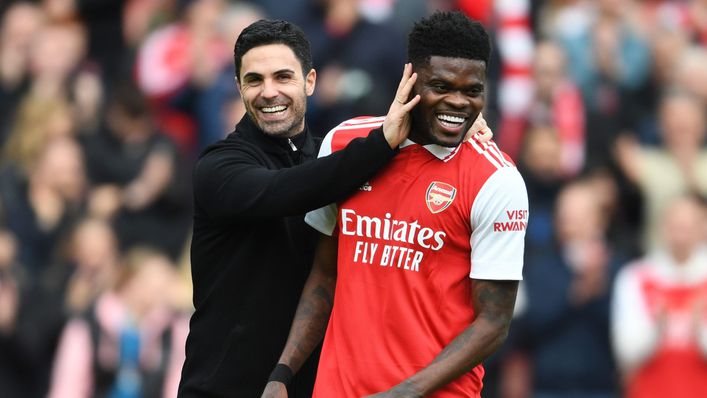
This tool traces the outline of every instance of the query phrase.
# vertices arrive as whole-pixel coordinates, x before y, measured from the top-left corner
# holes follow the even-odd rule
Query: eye
[[[245,80],[245,85],[249,86],[250,87],[255,87],[259,86],[262,82],[262,79],[258,78],[249,78]]]
[[[293,77],[289,74],[279,74],[281,75],[277,75],[276,77],[279,82],[286,82],[291,80],[292,78]]]
[[[433,83],[429,85],[432,90],[436,93],[443,94],[448,92],[449,88],[445,85],[441,83]]]
[[[465,91],[465,95],[472,97],[477,97],[483,95],[484,91],[484,87],[482,86],[477,86],[479,87],[474,87]]]

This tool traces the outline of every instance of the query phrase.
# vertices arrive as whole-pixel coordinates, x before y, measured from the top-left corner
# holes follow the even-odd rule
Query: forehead
[[[417,71],[420,79],[425,80],[437,79],[451,81],[460,81],[468,84],[481,83],[485,80],[486,74],[486,64],[484,61],[461,58],[438,56],[432,56],[427,64],[419,67]]]
[[[241,77],[249,73],[252,73],[265,76],[283,70],[291,70],[298,74],[301,73],[301,64],[290,47],[284,44],[267,44],[269,45],[257,46],[247,51],[243,56],[241,62]]]

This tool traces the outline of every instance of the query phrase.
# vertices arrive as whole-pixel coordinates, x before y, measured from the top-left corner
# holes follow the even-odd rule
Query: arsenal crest
[[[456,188],[446,183],[436,181],[431,183],[426,192],[426,203],[428,208],[433,214],[441,212],[450,206],[456,195]]]

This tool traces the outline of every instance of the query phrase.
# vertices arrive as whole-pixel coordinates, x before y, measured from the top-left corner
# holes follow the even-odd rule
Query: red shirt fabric
[[[338,233],[338,262],[335,298],[321,356],[313,397],[359,397],[387,390],[425,367],[459,334],[474,321],[470,279],[522,280],[523,239],[528,215],[527,197],[523,181],[513,163],[492,143],[464,142],[455,148],[417,144],[407,140],[390,164],[346,200],[309,213],[304,220],[324,234]],[[346,121],[330,132],[322,144],[320,157],[344,147],[351,140],[365,135],[382,124],[383,118],[366,117]],[[480,365],[430,396],[435,398],[480,397],[484,368]]]
[[[648,268],[638,274],[640,287],[651,318],[666,317],[665,322],[669,322],[665,335],[661,340],[653,356],[637,372],[628,384],[626,396],[630,398],[653,398],[661,397],[682,398],[707,396],[707,361],[701,353],[694,335],[695,309],[707,294],[707,280],[689,284],[674,284],[664,280]]]

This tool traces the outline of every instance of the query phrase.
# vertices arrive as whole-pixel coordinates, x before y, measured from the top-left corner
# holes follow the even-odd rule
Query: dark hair
[[[112,104],[123,112],[130,118],[136,119],[150,116],[149,103],[143,92],[132,79],[125,79],[122,83],[116,86],[112,95]]]
[[[483,61],[488,65],[491,49],[490,40],[487,32],[479,22],[471,19],[459,11],[451,12],[437,12],[417,22],[408,36],[408,61],[417,67],[427,64],[431,56],[438,56],[479,60]]]
[[[290,22],[279,20],[260,20],[253,23],[244,29],[239,36],[235,44],[234,51],[234,57],[236,73],[236,78],[239,78],[241,69],[242,57],[246,52],[255,47],[272,44],[283,44],[290,47],[301,64],[303,75],[306,75],[312,68],[312,58],[310,48],[310,44],[303,31],[298,27]]]

